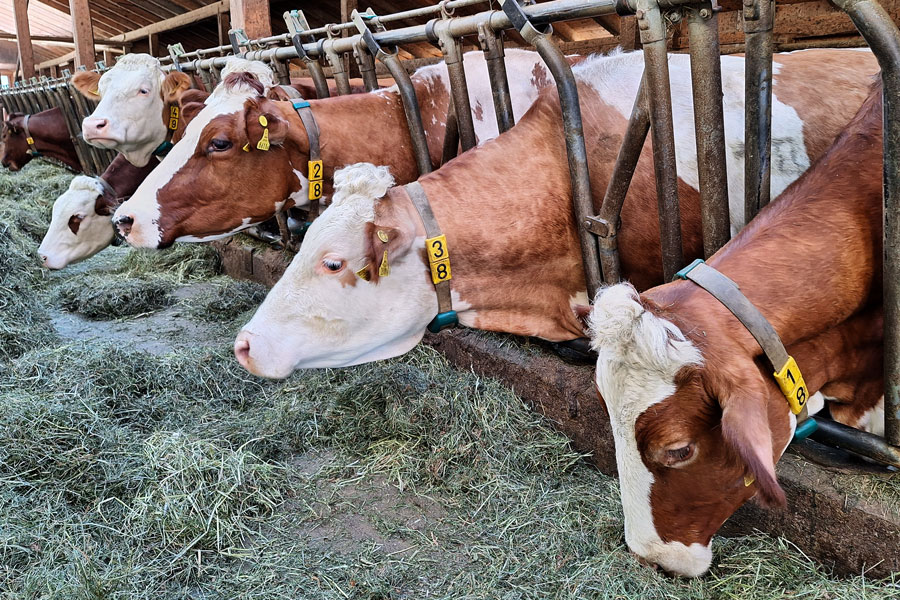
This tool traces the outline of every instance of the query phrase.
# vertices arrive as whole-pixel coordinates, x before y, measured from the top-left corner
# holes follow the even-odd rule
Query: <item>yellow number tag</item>
[[[774,373],[775,378],[790,406],[791,410],[795,415],[801,412],[808,398],[808,392],[805,382],[794,358],[789,356],[788,360],[779,372]]]
[[[452,276],[449,257],[439,262],[431,262],[430,266],[433,283],[436,284],[452,279]]]
[[[32,137],[27,137],[26,140],[27,144],[28,144],[32,146],[34,145],[34,141]]]
[[[264,151],[268,151],[270,147],[269,132],[268,128],[264,128],[262,137],[258,143],[256,147],[260,150]]]
[[[179,115],[179,108],[175,106],[170,106],[170,118],[168,128],[175,131],[178,127]]]
[[[310,181],[309,183],[308,200],[317,200],[321,198],[323,185],[322,181]]]
[[[449,250],[447,244],[446,238],[443,234],[438,236],[426,239],[425,241],[431,272],[433,283],[435,284],[452,279]]]
[[[311,181],[319,181],[323,179],[323,173],[324,169],[322,160],[309,160],[308,163],[308,179]]]

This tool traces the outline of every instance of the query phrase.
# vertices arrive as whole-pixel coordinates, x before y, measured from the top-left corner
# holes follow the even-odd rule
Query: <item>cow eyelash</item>
[[[211,152],[220,152],[225,151],[231,148],[233,143],[228,140],[218,139],[212,139],[209,144],[208,150]]]
[[[342,269],[344,265],[343,261],[339,260],[327,259],[323,259],[322,263],[328,271],[334,273],[338,272]]]

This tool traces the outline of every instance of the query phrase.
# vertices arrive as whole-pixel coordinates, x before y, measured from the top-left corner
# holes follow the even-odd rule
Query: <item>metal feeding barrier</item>
[[[669,24],[686,20],[689,39],[704,256],[713,255],[730,237],[717,6],[715,0],[557,0],[521,6],[516,0],[498,0],[503,10],[486,10],[473,15],[455,16],[455,9],[486,4],[487,0],[445,0],[433,6],[381,16],[354,11],[351,22],[310,28],[301,10],[284,13],[288,33],[250,41],[240,30],[230,31],[230,45],[188,52],[174,47],[161,61],[165,68],[197,74],[208,92],[219,83],[228,53],[269,63],[281,83],[290,83],[288,61],[300,59],[312,79],[319,99],[330,96],[326,68],[340,96],[352,90],[342,55],[352,54],[368,91],[377,87],[375,60],[383,64],[398,85],[420,175],[432,170],[418,103],[410,78],[398,55],[398,45],[428,41],[440,48],[449,73],[452,100],[443,147],[443,161],[476,145],[462,58],[461,39],[475,37],[486,58],[499,131],[507,131],[514,123],[504,59],[502,32],[513,29],[538,51],[555,80],[562,110],[575,216],[584,259],[585,282],[592,298],[601,284],[619,282],[621,273],[617,242],[621,212],[633,174],[648,134],[652,138],[663,274],[668,281],[684,264],[682,247],[671,93],[668,68],[667,33]],[[885,330],[885,433],[884,439],[819,418],[818,431],[810,437],[900,468],[900,231],[900,43],[900,32],[876,0],[831,0],[848,14],[878,59],[884,82],[884,278]],[[612,175],[598,207],[593,203],[576,80],[565,56],[552,38],[552,22],[612,15],[636,17],[644,58],[644,73]],[[774,0],[744,0],[742,13],[745,38],[745,184],[744,213],[747,223],[770,199],[772,75]],[[4,107],[21,111],[34,107],[35,86],[55,90],[59,101],[83,105],[61,80],[46,80],[0,94]],[[389,30],[386,25],[428,16],[426,23]],[[74,106],[71,114],[84,115],[84,106]]]

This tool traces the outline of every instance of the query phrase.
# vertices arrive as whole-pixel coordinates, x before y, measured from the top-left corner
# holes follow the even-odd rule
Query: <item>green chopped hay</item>
[[[191,299],[189,303],[189,314],[205,321],[216,322],[230,322],[257,308],[265,298],[267,290],[263,285],[248,281],[237,281],[224,278],[220,281],[216,281],[214,285],[197,296]]]
[[[174,289],[175,285],[172,281],[160,278],[147,280],[135,278],[120,278],[109,275],[87,275],[77,278],[69,279],[55,290],[55,299],[64,310],[79,313],[90,319],[106,319],[150,313],[170,305],[173,300],[169,293]]]
[[[865,576],[838,579],[786,541],[761,535],[715,540],[712,572],[701,580],[670,579],[639,565],[625,550],[617,482],[591,468],[548,423],[529,410],[508,386],[453,369],[435,350],[422,346],[397,359],[347,369],[300,372],[285,381],[260,380],[240,369],[227,345],[212,345],[199,338],[191,348],[158,355],[136,350],[130,344],[57,340],[48,324],[48,303],[70,294],[77,306],[97,289],[108,310],[97,318],[121,317],[127,294],[159,285],[185,302],[181,318],[225,323],[243,318],[262,294],[255,286],[213,278],[219,266],[207,247],[183,244],[163,253],[110,250],[74,268],[46,277],[33,258],[36,240],[18,228],[0,228],[0,264],[13,266],[1,273],[0,300],[45,328],[19,328],[22,340],[9,352],[4,329],[18,322],[0,315],[0,599],[206,600],[595,599],[884,599],[900,597],[900,576],[878,582]],[[18,210],[8,197],[0,195],[0,211]],[[49,205],[35,200],[30,210],[48,210]],[[42,198],[38,184],[27,193]]]

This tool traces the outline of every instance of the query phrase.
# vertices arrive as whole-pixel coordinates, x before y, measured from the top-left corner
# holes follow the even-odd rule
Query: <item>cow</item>
[[[627,282],[600,289],[588,321],[593,345],[597,352],[596,387],[607,408],[614,436],[628,547],[644,561],[681,576],[700,576],[711,563],[710,541],[715,531],[742,504],[753,496],[764,506],[785,505],[785,496],[776,478],[775,464],[792,438],[797,422],[769,369],[761,363],[761,349],[752,336],[716,298],[692,281],[676,281],[639,293]],[[774,328],[801,368],[809,392],[823,395],[807,403],[810,415],[822,410],[826,398],[833,417],[849,425],[881,433],[883,425],[882,334],[882,89],[877,84],[859,112],[825,155],[711,259],[707,264],[734,281]]]
[[[554,89],[547,89],[513,129],[417,181],[426,193],[451,252],[453,305],[463,326],[562,341],[584,336],[584,327],[572,307],[587,304],[580,245],[571,205],[570,180],[558,99]],[[399,355],[418,343],[436,312],[436,294],[423,259],[423,225],[404,187],[393,187],[386,169],[360,165],[341,177],[344,189],[337,185],[332,204],[311,226],[297,256],[237,339],[234,347],[239,362],[255,374],[281,378],[297,368],[347,365]],[[824,151],[862,103],[877,65],[871,53],[839,50],[812,50],[775,56],[773,116],[772,192],[777,195]],[[643,70],[643,56],[638,52],[592,57],[573,67],[578,81],[595,207],[599,205],[611,174]],[[622,213],[618,243],[623,274],[641,290],[662,282],[657,206],[649,140],[637,166]],[[702,237],[690,89],[689,56],[670,55],[684,255],[690,258],[702,256]],[[733,203],[742,199],[743,57],[727,56],[722,57],[730,197]],[[388,251],[390,276],[377,276],[384,251]],[[835,94],[811,96],[808,92],[814,86],[827,86]],[[741,227],[743,210],[731,210],[733,227]],[[369,281],[353,275],[368,265]]]
[[[55,201],[52,212],[51,222],[38,250],[43,266],[52,270],[60,269],[90,257],[114,242],[115,232],[111,220],[112,213],[125,199],[130,196],[157,164],[155,160],[142,167],[135,167],[120,153],[99,178],[77,177],[71,182],[68,190]],[[186,124],[202,107],[202,103],[208,95],[205,91],[189,90],[179,96],[178,106],[181,113],[177,129],[173,132],[173,141],[180,139]],[[167,106],[176,106],[170,102]]]
[[[308,175],[309,141],[302,122],[290,103],[267,101],[247,78],[235,78],[220,85],[178,146],[162,161],[158,169],[114,215],[127,242],[137,247],[165,247],[176,241],[205,241],[222,238],[270,218],[279,210],[308,204]],[[390,166],[396,181],[403,183],[416,179],[417,169],[405,115],[397,87],[375,92],[310,101],[320,133],[325,195],[329,195],[334,169],[365,160]],[[447,69],[443,63],[421,68],[412,77],[420,107],[432,165],[439,165],[450,97]],[[508,49],[506,58],[514,115],[518,120],[537,96],[538,90],[553,83],[536,52]],[[499,135],[483,53],[473,51],[464,57],[476,135],[481,143]],[[271,147],[266,152],[256,149],[265,128]],[[260,116],[268,122],[264,129],[259,123]]]
[[[166,152],[169,115],[165,106],[176,103],[180,94],[192,87],[193,81],[187,74],[176,71],[163,73],[158,59],[146,54],[127,54],[118,60],[115,66],[101,75],[91,71],[77,72],[72,79],[72,83],[80,93],[93,100],[99,100],[97,107],[82,123],[83,138],[90,144],[120,152],[135,166],[144,166],[155,156],[159,156]],[[270,69],[264,66],[253,71],[270,86],[274,84]],[[231,68],[247,69],[249,61],[235,58],[230,60],[223,72]]]
[[[57,106],[48,110],[30,115],[16,112],[5,116],[0,140],[2,144],[2,154],[0,160],[3,166],[11,171],[19,171],[34,158],[39,156],[56,160],[75,172],[81,172],[82,168],[67,126],[64,114]],[[32,142],[27,141],[30,136]]]

